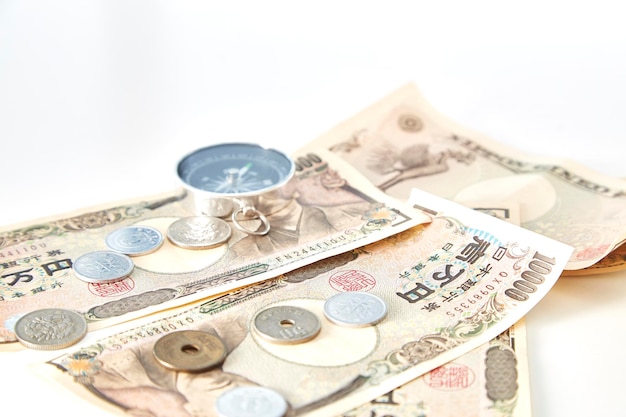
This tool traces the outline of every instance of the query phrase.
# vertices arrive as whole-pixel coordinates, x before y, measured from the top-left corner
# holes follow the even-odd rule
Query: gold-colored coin
[[[172,370],[186,372],[202,372],[220,365],[226,357],[227,349],[222,339],[215,335],[205,332],[193,330],[186,330],[170,333],[157,340],[153,348],[153,354],[157,361],[163,366]]]

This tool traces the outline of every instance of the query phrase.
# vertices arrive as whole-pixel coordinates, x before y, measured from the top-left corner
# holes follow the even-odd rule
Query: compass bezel
[[[258,196],[276,190],[291,180],[295,172],[295,162],[284,153],[272,148],[265,148],[258,144],[243,142],[228,142],[209,146],[198,149],[186,155],[178,162],[176,170],[178,178],[185,188],[191,191],[199,197],[208,198],[241,198]],[[223,153],[255,155],[255,162],[262,161],[265,165],[274,163],[273,167],[280,177],[277,181],[272,181],[271,185],[263,186],[251,191],[243,192],[216,192],[200,188],[191,183],[189,179],[193,172],[213,161],[224,160]]]

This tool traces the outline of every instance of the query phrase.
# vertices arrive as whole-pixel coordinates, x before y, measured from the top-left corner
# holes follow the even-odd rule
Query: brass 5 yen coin
[[[19,342],[30,349],[41,350],[51,350],[62,349],[71,346],[83,339],[87,332],[87,322],[83,316],[73,311],[57,308],[47,308],[30,312],[19,318],[15,324],[14,332]]]
[[[170,333],[160,338],[155,344],[153,348],[153,354],[156,360],[163,366],[171,370],[194,373],[208,370],[221,364],[225,358],[227,353],[227,349],[222,339],[217,336],[207,332],[192,330],[184,330]]]

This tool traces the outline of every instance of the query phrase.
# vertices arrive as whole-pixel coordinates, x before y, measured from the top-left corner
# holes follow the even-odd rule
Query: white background
[[[458,123],[523,151],[576,160],[604,174],[626,178],[623,147],[626,110],[626,31],[620,2],[384,1],[133,1],[20,1],[0,0],[0,227],[113,201],[168,191],[177,186],[173,168],[183,154],[209,144],[230,141],[250,141],[290,151],[311,140],[405,84],[413,81],[435,108]],[[551,292],[527,317],[533,408],[534,417],[623,416],[624,335],[626,272],[560,280]],[[108,416],[112,414],[36,378],[27,369],[28,362],[44,357],[32,351],[24,354],[0,353],[0,414],[10,411],[27,415]]]

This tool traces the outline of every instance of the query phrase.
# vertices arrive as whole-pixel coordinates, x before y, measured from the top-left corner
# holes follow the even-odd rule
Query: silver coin
[[[270,307],[259,312],[254,319],[254,328],[261,337],[271,342],[281,344],[295,344],[309,341],[318,335],[321,329],[321,323],[318,317],[311,311],[299,307],[282,305],[280,306]]]
[[[378,323],[387,315],[387,307],[384,301],[376,295],[366,292],[350,291],[336,294],[329,298],[324,305],[324,313],[327,319],[335,324],[347,327],[364,327]]]
[[[111,251],[93,251],[80,256],[74,261],[72,267],[77,278],[87,282],[96,283],[106,283],[120,280],[130,275],[134,268],[134,264],[132,260],[129,256],[119,253]]]
[[[21,317],[15,324],[14,332],[19,342],[28,348],[40,350],[49,350],[62,349],[70,346],[80,341],[87,334],[87,323],[84,317],[74,311],[56,308],[48,308],[30,312]]]
[[[175,245],[187,249],[206,249],[221,245],[230,238],[232,231],[230,225],[225,221],[216,217],[206,216],[194,216],[179,219],[174,222],[168,227],[167,234],[168,239]]]
[[[217,398],[215,407],[220,417],[283,417],[287,412],[288,408],[288,404],[281,394],[271,389],[263,387],[251,386],[241,386],[226,391]]]
[[[163,237],[160,231],[153,227],[133,225],[120,228],[111,232],[106,236],[105,241],[108,248],[114,251],[131,256],[137,256],[149,254],[157,250],[163,243]]]
[[[187,372],[202,372],[220,365],[226,357],[227,349],[222,339],[215,335],[205,332],[193,330],[183,330],[170,333],[158,339],[153,348],[153,355],[158,362],[165,367],[172,370]]]

